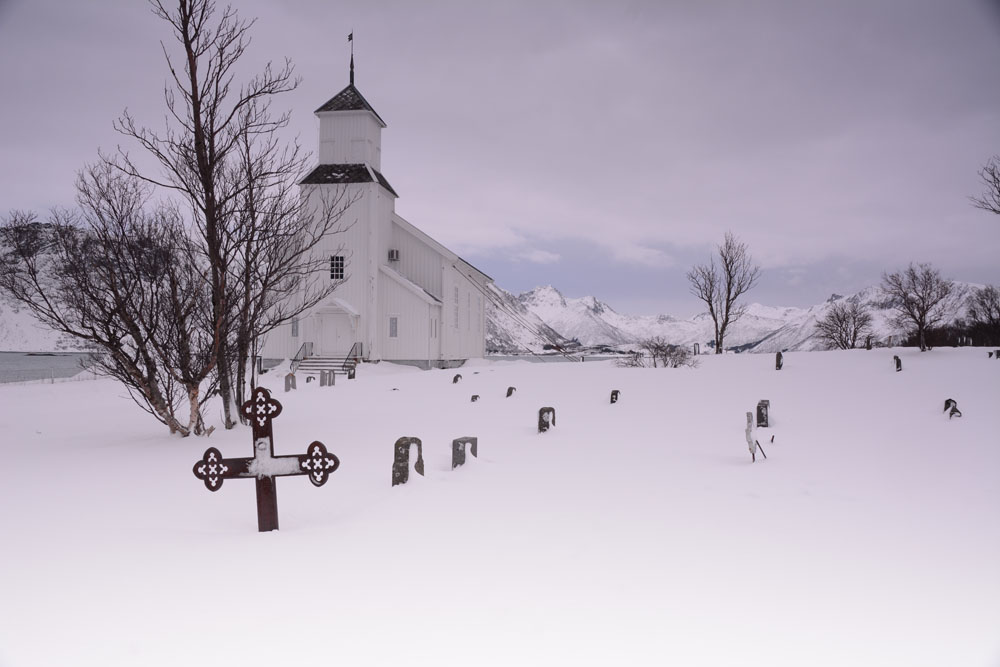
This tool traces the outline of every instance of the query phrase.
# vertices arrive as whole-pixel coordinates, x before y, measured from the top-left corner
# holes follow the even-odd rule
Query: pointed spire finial
[[[353,42],[353,31],[348,35],[348,40],[351,45],[350,72],[350,85],[354,86],[354,65]]]

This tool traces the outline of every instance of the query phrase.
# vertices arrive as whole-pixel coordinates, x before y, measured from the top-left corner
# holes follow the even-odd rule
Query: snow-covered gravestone
[[[453,384],[457,384],[462,378],[462,374],[456,374],[453,378]]]
[[[296,389],[296,376],[292,373],[288,373],[285,377],[285,383],[284,387],[286,393]]]
[[[478,445],[478,437],[463,437],[452,440],[452,470],[464,464],[466,460],[466,445],[469,445],[469,451],[473,457],[478,457],[477,447]]]
[[[778,351],[776,354],[775,366],[778,371],[782,370],[783,364],[783,356],[781,351]]]
[[[424,463],[422,455],[422,443],[420,439],[415,437],[401,437],[396,442],[394,446],[394,460],[392,470],[392,486],[407,483],[409,476],[409,466],[410,450],[412,445],[417,446],[417,459],[414,465],[414,470],[423,477],[424,473]]]
[[[698,355],[700,355],[700,344],[698,343],[694,343],[693,346],[693,354],[697,356]]]
[[[894,366],[896,371],[899,372],[902,370],[902,364],[900,358],[896,355],[895,354],[893,358],[894,362]]]
[[[471,402],[475,402],[479,400],[480,396],[478,395],[472,395],[471,398]]]
[[[516,388],[512,386],[509,386],[506,393],[506,397],[508,398],[512,396],[515,392]]]
[[[538,432],[541,433],[546,432],[551,426],[555,426],[556,422],[556,418],[554,408],[550,407],[544,407],[539,409],[538,420]]]
[[[746,424],[745,433],[747,441],[752,457],[752,462],[755,462],[758,447],[766,460],[766,454],[755,437],[754,433],[753,418],[753,414],[750,412],[746,412]]]
[[[957,408],[957,403],[954,399],[948,398],[950,399],[946,399],[944,406],[944,411],[949,412],[949,419],[956,417],[962,417],[962,412]]]
[[[338,469],[340,462],[336,456],[328,452],[323,443],[316,441],[311,443],[304,455],[274,456],[272,422],[281,414],[282,406],[278,401],[271,398],[270,393],[261,386],[253,390],[252,398],[241,406],[242,413],[250,422],[252,427],[254,456],[249,458],[223,458],[220,451],[213,447],[206,450],[201,460],[194,464],[193,473],[211,491],[218,491],[226,478],[254,478],[256,482],[256,494],[259,532],[278,530],[278,517],[276,495],[276,476],[308,475],[314,486],[322,486],[328,479],[330,474]]]
[[[613,404],[617,403],[619,399],[620,393],[620,391],[616,389],[611,391],[610,399],[610,403]]]

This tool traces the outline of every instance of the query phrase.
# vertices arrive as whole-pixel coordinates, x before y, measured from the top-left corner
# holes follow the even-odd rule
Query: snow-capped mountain
[[[537,287],[516,297],[496,288],[529,313],[567,339],[575,339],[585,346],[612,346],[633,344],[643,339],[660,336],[672,343],[688,345],[697,342],[705,349],[714,337],[713,323],[707,312],[684,320],[665,315],[649,316],[634,316],[618,313],[609,305],[591,296],[579,298],[565,298],[554,286]],[[731,326],[726,338],[726,346],[757,352],[774,352],[780,350],[823,350],[827,345],[816,335],[816,322],[824,317],[835,303],[857,301],[867,306],[872,316],[873,340],[885,343],[891,336],[898,337],[906,333],[893,323],[893,312],[880,287],[870,287],[850,296],[833,295],[826,302],[807,308],[765,306],[757,303],[749,304],[743,317]],[[524,341],[527,334],[508,331],[507,326],[517,323],[495,314],[495,306],[488,314],[491,336],[487,341],[487,349],[502,349],[492,338],[493,332],[508,345],[502,347],[506,352],[517,341]],[[964,295],[973,285],[958,283],[959,292]],[[531,349],[538,350],[537,342]]]
[[[559,333],[526,308],[515,295],[491,283],[488,287],[496,298],[489,300],[487,305],[486,346],[488,352],[508,354],[522,353],[526,351],[539,352],[543,350],[545,345],[564,345],[569,342]]]

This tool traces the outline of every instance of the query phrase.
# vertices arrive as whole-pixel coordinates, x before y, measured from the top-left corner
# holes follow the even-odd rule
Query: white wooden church
[[[324,279],[342,282],[330,297],[288,324],[270,333],[264,342],[260,356],[276,360],[309,357],[318,359],[356,356],[369,361],[388,360],[427,368],[455,366],[485,354],[485,293],[493,280],[394,212],[397,194],[381,172],[381,132],[387,125],[354,85],[353,56],[349,85],[316,110],[320,125],[319,165],[300,183],[302,197],[322,197],[324,189],[347,187],[349,197],[357,196],[344,217],[353,223],[347,231],[332,235],[317,246],[323,260]]]

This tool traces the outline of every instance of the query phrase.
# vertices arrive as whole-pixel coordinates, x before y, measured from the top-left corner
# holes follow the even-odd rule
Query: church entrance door
[[[317,347],[314,351],[314,356],[346,356],[350,351],[355,341],[354,329],[351,316],[344,313],[325,313],[318,316],[318,324]]]

